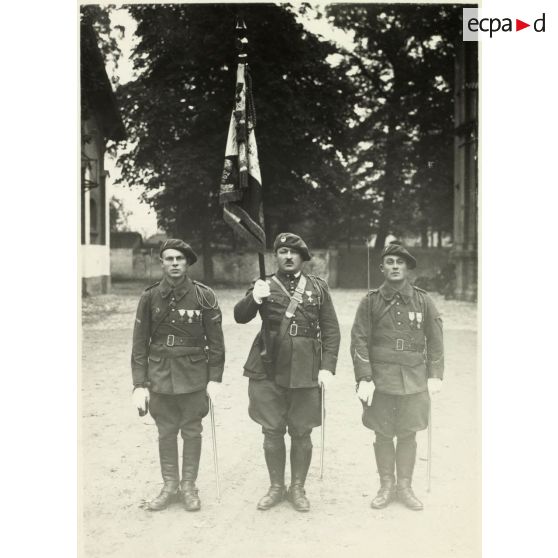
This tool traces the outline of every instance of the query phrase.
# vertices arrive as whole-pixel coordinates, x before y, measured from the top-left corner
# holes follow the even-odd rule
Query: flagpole
[[[251,80],[247,79],[247,52],[248,40],[246,36],[247,28],[241,10],[238,8],[236,22],[236,43],[238,54],[238,67],[243,66],[245,73],[243,77],[245,101],[244,108],[246,123],[251,123],[255,127],[255,113],[252,100]],[[250,201],[248,209],[250,218],[261,228],[261,235],[264,240],[263,244],[259,244],[258,255],[259,275],[261,280],[266,280],[265,258],[265,231],[263,213],[263,205],[261,192],[257,195],[250,195],[248,186],[242,182],[247,179],[247,173],[239,173],[240,189],[246,191]],[[262,322],[261,350],[260,354],[264,368],[269,377],[272,373],[271,344],[266,304],[262,304],[260,311]],[[239,142],[239,166],[248,159],[248,144],[250,140],[250,131],[247,127],[242,143]]]

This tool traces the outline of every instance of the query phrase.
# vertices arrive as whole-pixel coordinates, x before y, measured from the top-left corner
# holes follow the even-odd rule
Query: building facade
[[[475,301],[477,296],[478,252],[478,42],[460,41],[457,46],[457,54],[455,63],[454,114],[455,125],[454,148],[454,241],[451,256],[454,263],[456,276],[455,297],[461,300]]]
[[[81,37],[81,176],[80,184],[81,218],[81,248],[80,255],[82,286],[82,294],[96,294],[108,292],[110,288],[109,197],[107,193],[107,173],[104,167],[104,160],[108,141],[122,141],[125,137],[125,132],[112,87],[106,71],[103,58],[98,46],[96,33],[89,21],[83,20],[80,27]]]

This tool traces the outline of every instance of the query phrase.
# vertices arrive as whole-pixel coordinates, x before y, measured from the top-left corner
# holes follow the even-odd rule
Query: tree
[[[211,262],[210,238],[229,241],[231,233],[223,224],[217,197],[230,114],[233,105],[236,61],[235,26],[238,7],[231,5],[133,5],[128,9],[138,23],[137,34],[139,41],[134,53],[134,65],[140,74],[137,79],[120,88],[119,93],[124,109],[125,123],[134,147],[119,158],[123,179],[128,184],[146,188],[145,197],[158,212],[160,224],[171,233],[201,244],[206,266]],[[353,111],[353,85],[325,61],[335,50],[332,45],[305,31],[292,11],[278,5],[243,5],[242,10],[248,28],[249,60],[257,118],[256,132],[262,175],[266,233],[269,239],[282,229],[307,227],[321,243],[326,243],[337,234],[336,219],[340,211],[338,203],[351,181],[339,155],[345,144],[345,122]],[[205,268],[206,279],[211,276],[211,268]]]
[[[105,6],[93,4],[89,4],[80,6],[80,20],[82,24],[92,25],[98,39],[98,45],[103,57],[105,65],[111,64],[116,68],[122,55],[122,52],[118,45],[114,32],[117,31],[121,34],[124,34],[124,29],[118,25],[116,29],[112,28],[110,16],[115,7],[110,5]],[[117,74],[113,74],[113,83],[117,83]],[[89,56],[89,52],[86,49],[85,56]]]
[[[109,216],[110,232],[120,232],[129,231],[128,218],[131,214],[131,212],[126,210],[122,201],[115,196],[112,196],[109,203]]]
[[[453,43],[459,35],[461,6],[415,5],[338,5],[328,7],[327,14],[336,26],[354,32],[355,50],[345,53],[345,63],[350,67],[348,74],[362,93],[357,108],[361,120],[352,130],[351,168],[356,181],[355,189],[365,197],[376,197],[378,217],[373,226],[377,233],[376,248],[382,248],[389,233],[422,232],[428,227],[446,230],[451,228],[453,191],[451,174],[453,163],[453,102],[452,93],[454,54]]]

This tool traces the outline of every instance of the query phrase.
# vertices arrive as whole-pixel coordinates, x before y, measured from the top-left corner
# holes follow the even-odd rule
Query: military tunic
[[[286,426],[299,432],[306,431],[321,423],[318,375],[320,369],[326,369],[335,374],[340,340],[339,325],[327,284],[318,277],[307,275],[302,299],[289,323],[288,331],[280,340],[279,332],[286,310],[300,278],[280,272],[267,278],[271,294],[258,306],[252,295],[253,287],[249,288],[244,298],[236,304],[234,311],[235,320],[239,323],[248,323],[259,313],[265,315],[269,325],[273,366],[273,376],[268,378],[261,357],[262,330],[255,338],[244,367],[244,375],[249,378],[250,416],[263,427],[264,431],[277,430],[282,431]]]
[[[202,431],[201,420],[208,412],[208,403],[205,389],[209,380],[221,382],[224,366],[224,342],[221,324],[222,316],[215,294],[209,287],[185,277],[182,283],[174,287],[166,278],[144,291],[139,302],[135,321],[131,362],[134,386],[150,387],[150,411],[157,424],[160,438],[175,436],[180,428],[183,438],[197,438]]]
[[[407,282],[399,292],[385,282],[379,289],[372,290],[361,302],[356,314],[351,334],[351,351],[356,381],[372,380],[375,385],[374,399],[370,407],[363,405],[363,423],[369,428],[389,436],[420,430],[426,428],[429,402],[427,387],[427,378],[443,378],[444,365],[442,320],[432,300],[426,292]]]
[[[204,389],[209,381],[221,382],[224,366],[224,343],[221,325],[222,317],[214,292],[208,287],[187,277],[180,285],[174,287],[165,279],[145,291],[140,299],[137,311],[133,337],[132,360],[132,373],[134,386],[143,386],[148,384],[152,392],[166,394],[189,393]]]
[[[235,305],[234,313],[236,321],[240,323],[248,323],[260,312],[266,313],[270,330],[273,349],[275,382],[283,387],[290,388],[317,387],[319,369],[326,369],[335,373],[340,340],[339,325],[327,285],[323,280],[313,276],[308,276],[301,303],[297,308],[286,335],[281,339],[277,338],[279,328],[289,304],[290,298],[298,283],[299,277],[293,278],[279,272],[275,275],[283,287],[270,277],[267,281],[270,287],[270,294],[260,306],[255,302],[252,294],[253,286],[248,289],[245,297]],[[266,374],[260,356],[260,341],[262,333],[260,332],[255,339],[244,367],[246,377],[258,379],[266,378]]]

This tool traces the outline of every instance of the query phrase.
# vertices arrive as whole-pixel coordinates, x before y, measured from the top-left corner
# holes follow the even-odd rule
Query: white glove
[[[214,404],[215,404],[220,395],[222,386],[223,385],[219,382],[213,381],[209,381],[206,387],[206,390],[209,397]]]
[[[370,381],[363,381],[365,380],[359,382],[357,391],[357,395],[362,402],[367,404],[367,407],[371,405],[375,388],[374,382]]]
[[[257,304],[262,304],[263,298],[270,296],[270,288],[268,283],[262,279],[258,279],[255,283],[253,288],[252,295],[254,299]]]
[[[429,378],[427,381],[428,391],[430,396],[431,396],[435,395],[441,391],[442,387],[442,380],[439,378]]]
[[[133,400],[134,404],[140,413],[142,413],[141,416],[145,415],[147,412],[148,403],[150,398],[149,390],[144,387],[136,387],[133,392]]]
[[[328,389],[334,382],[334,377],[333,373],[328,370],[324,369],[320,369],[322,370],[319,370],[318,381],[319,385],[322,386],[326,389]]]

